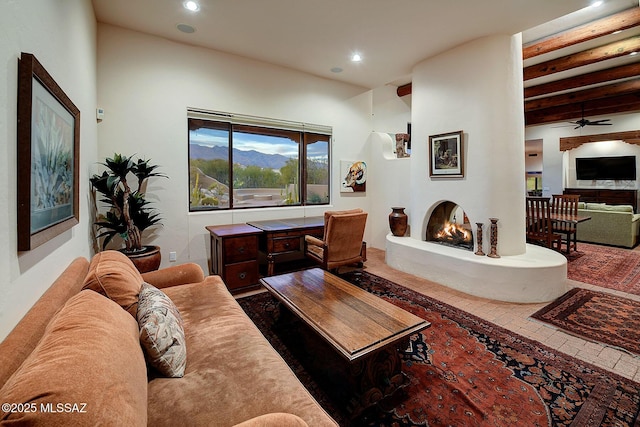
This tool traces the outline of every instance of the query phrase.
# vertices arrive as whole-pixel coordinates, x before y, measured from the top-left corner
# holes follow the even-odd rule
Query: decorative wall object
[[[18,77],[18,110],[17,139],[18,176],[17,183],[18,200],[17,215],[18,250],[23,251],[30,250],[71,228],[79,222],[79,157],[80,111],[32,54],[22,53],[19,60]]]
[[[396,148],[395,149],[397,158],[404,158],[410,156],[407,145],[409,140],[409,134],[405,133],[395,133]]]
[[[464,158],[463,131],[459,131],[449,133],[429,136],[429,176],[433,178],[460,178],[464,177]]]
[[[475,255],[484,256],[485,254],[483,251],[483,223],[477,222],[479,223],[476,223],[477,227],[477,231],[476,235],[477,241],[477,249],[475,253]]]
[[[358,192],[365,192],[366,190],[367,164],[363,161],[343,161],[341,163],[341,174],[343,178],[340,191],[345,193]]]
[[[498,233],[497,226],[498,218],[489,218],[491,222],[490,235],[490,253],[486,256],[493,258],[500,258],[497,252]]]
[[[405,207],[391,207],[392,211],[389,215],[389,223],[390,229],[393,235],[400,237],[405,236],[407,231],[408,221],[408,217],[404,211]]]

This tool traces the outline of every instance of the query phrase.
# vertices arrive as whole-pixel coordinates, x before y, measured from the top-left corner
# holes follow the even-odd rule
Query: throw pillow
[[[103,295],[117,303],[135,318],[137,309],[138,297],[140,290],[140,286],[143,281],[142,276],[128,257],[121,252],[109,250],[98,253],[92,258],[87,275],[84,281],[83,289],[90,289]]]
[[[602,203],[587,203],[586,205],[586,209],[591,210],[602,210],[605,208],[606,204]]]
[[[186,365],[186,343],[182,318],[176,306],[166,294],[148,283],[144,282],[140,291],[137,315],[138,324],[140,329],[140,341],[149,364],[165,377],[183,377]]]

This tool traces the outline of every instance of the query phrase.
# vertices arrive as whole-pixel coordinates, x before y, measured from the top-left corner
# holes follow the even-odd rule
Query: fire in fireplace
[[[439,243],[458,248],[469,250],[473,250],[474,245],[472,229],[468,219],[461,207],[451,201],[446,201],[439,204],[433,211],[427,224],[426,235],[426,240]]]

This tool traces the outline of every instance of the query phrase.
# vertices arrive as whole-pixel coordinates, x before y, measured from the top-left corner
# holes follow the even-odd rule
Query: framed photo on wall
[[[434,135],[429,137],[429,176],[435,178],[441,177],[444,178],[460,178],[464,177],[464,154],[463,131],[458,131],[449,133]]]
[[[18,75],[17,178],[18,219],[17,217],[18,251],[30,250],[71,228],[79,222],[79,157],[80,111],[33,55],[23,52],[19,61]]]

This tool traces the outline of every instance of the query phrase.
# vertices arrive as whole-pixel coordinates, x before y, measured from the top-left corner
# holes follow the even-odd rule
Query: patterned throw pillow
[[[186,365],[186,345],[182,319],[177,308],[171,300],[164,292],[145,282],[141,287],[137,312],[137,319],[140,330],[140,341],[148,363],[164,376],[169,377],[183,377]]]

